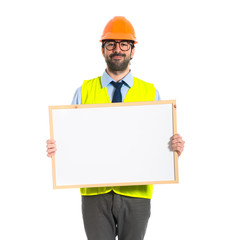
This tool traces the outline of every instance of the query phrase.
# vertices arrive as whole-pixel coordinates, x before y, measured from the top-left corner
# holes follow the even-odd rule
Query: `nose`
[[[120,52],[121,51],[120,46],[120,42],[116,42],[116,48],[113,50],[116,52]]]

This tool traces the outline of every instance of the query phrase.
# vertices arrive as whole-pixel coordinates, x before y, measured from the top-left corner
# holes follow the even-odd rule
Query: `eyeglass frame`
[[[126,40],[116,41],[112,39],[105,39],[107,40],[103,40],[102,43],[102,48],[104,48],[106,43],[109,42],[114,42],[115,44],[114,48],[111,50],[109,50],[106,48],[108,51],[112,51],[116,49],[118,43],[119,45],[119,49],[120,47],[121,51],[128,51],[131,47],[133,50],[134,46],[135,48],[134,41],[130,40]],[[130,46],[128,50],[122,50],[120,44],[122,42],[128,42]]]

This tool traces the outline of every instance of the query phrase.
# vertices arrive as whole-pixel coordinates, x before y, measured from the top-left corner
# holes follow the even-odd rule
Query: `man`
[[[158,92],[152,84],[145,82],[133,76],[130,70],[130,61],[133,57],[135,52],[135,44],[137,43],[134,29],[130,22],[124,17],[115,17],[107,23],[100,41],[102,42],[102,53],[108,66],[101,77],[85,81],[81,87],[77,89],[73,99],[72,104],[89,104],[100,103],[146,101],[160,100],[160,96]],[[150,200],[152,196],[152,185],[143,185],[141,186],[128,186],[110,187],[88,188],[81,188],[82,202],[82,211],[85,229],[87,236],[89,240],[114,240],[117,234],[119,240],[143,240],[150,215]],[[173,150],[180,156],[184,147],[184,142],[179,134],[172,136],[171,145]],[[56,145],[53,139],[47,141],[47,156],[52,157],[56,151]],[[114,168],[109,170],[114,171]]]

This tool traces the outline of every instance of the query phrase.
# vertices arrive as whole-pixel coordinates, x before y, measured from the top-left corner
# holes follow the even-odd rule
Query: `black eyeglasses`
[[[105,46],[106,49],[110,51],[114,50],[114,48],[115,50],[118,43],[120,48],[123,51],[127,51],[131,48],[129,47],[134,47],[134,44],[130,41],[123,40],[118,42],[113,40],[107,40],[109,41],[104,41],[103,43],[103,47]]]

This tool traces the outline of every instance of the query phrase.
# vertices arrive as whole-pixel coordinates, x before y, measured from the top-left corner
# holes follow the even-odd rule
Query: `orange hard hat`
[[[133,43],[137,43],[134,29],[131,23],[124,17],[120,16],[116,16],[108,22],[104,29],[100,42],[107,39],[116,39],[131,40],[135,42]]]

